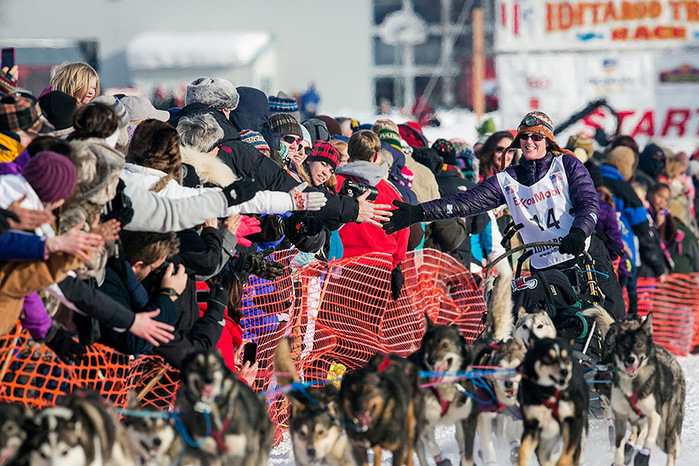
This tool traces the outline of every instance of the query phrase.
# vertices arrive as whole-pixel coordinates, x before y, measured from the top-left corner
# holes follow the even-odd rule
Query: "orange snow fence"
[[[272,363],[275,348],[282,337],[289,336],[298,371],[305,381],[322,383],[341,378],[345,371],[358,367],[377,351],[388,352],[406,356],[417,349],[425,329],[425,314],[438,324],[453,324],[458,326],[468,341],[472,342],[481,330],[484,307],[481,291],[468,270],[451,256],[427,249],[409,253],[401,266],[406,281],[399,298],[396,302],[391,297],[391,257],[387,254],[373,254],[331,262],[307,261],[289,251],[277,251],[274,258],[286,265],[286,274],[273,282],[251,277],[243,292],[242,305],[244,316],[241,322],[246,337],[258,341],[258,360],[260,369],[253,388],[260,393],[276,388]],[[34,408],[59,405],[67,393],[76,388],[96,389],[118,406],[124,406],[129,391],[134,390],[145,404],[164,410],[172,409],[179,380],[179,373],[157,356],[128,357],[99,344],[92,345],[84,362],[79,365],[64,365],[45,347],[32,341],[19,326],[14,332],[0,338],[0,401],[19,402]],[[699,344],[699,274],[695,276],[673,275],[663,282],[646,279],[639,279],[639,310],[643,315],[653,310],[655,340],[677,355],[684,355]],[[268,400],[270,415],[275,422],[279,441],[288,419],[287,404],[282,397]]]

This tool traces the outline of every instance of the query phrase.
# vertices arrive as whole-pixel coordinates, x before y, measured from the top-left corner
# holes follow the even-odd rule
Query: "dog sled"
[[[485,278],[489,277],[496,265],[502,261],[521,253],[515,261],[515,270],[512,282],[515,322],[522,311],[529,313],[544,312],[550,317],[558,336],[573,340],[573,351],[580,363],[592,372],[601,359],[604,339],[609,326],[613,320],[610,314],[602,307],[605,297],[597,282],[597,277],[601,272],[595,270],[595,259],[585,250],[577,259],[573,266],[565,269],[552,269],[524,276],[523,269],[524,262],[536,251],[545,248],[558,247],[560,243],[552,241],[543,241],[518,246],[509,250],[490,263],[486,269]]]

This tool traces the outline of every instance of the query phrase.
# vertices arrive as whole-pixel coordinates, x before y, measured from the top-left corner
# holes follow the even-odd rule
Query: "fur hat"
[[[593,141],[589,138],[583,135],[571,135],[565,147],[573,151],[576,157],[583,163],[588,162],[586,161],[593,157],[594,149]]]
[[[43,203],[52,203],[70,197],[75,187],[76,181],[76,169],[72,162],[65,156],[49,151],[38,152],[34,157],[32,157],[22,170],[22,175],[29,183]]]
[[[77,168],[77,186],[76,203],[88,202],[99,205],[104,205],[114,197],[121,172],[124,166],[124,160],[119,152],[105,144],[103,140],[94,138],[83,140],[75,140],[70,142],[71,152],[68,157]]]
[[[303,134],[301,128],[301,126],[298,122],[292,115],[283,113],[272,114],[269,120],[271,130],[281,135],[292,134],[298,136],[299,138],[303,138]]]
[[[223,78],[214,78],[200,77],[187,86],[185,101],[185,105],[196,103],[200,103],[215,109],[224,109],[233,110],[238,107],[239,99],[239,95],[233,83]]]
[[[624,146],[617,146],[609,152],[603,165],[608,165],[617,169],[623,177],[625,181],[629,181],[633,177],[635,162],[635,153],[631,148]]]

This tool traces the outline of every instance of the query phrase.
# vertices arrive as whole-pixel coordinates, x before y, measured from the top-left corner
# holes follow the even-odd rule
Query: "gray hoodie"
[[[357,162],[352,162],[338,168],[335,173],[339,175],[350,176],[358,179],[364,183],[374,187],[385,177],[388,172],[386,165],[379,166],[367,161],[355,161]]]

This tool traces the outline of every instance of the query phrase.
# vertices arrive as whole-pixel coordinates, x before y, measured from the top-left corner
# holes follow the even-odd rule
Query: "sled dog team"
[[[436,325],[427,318],[427,328],[420,348],[407,358],[378,353],[363,366],[345,374],[339,388],[332,384],[289,391],[289,428],[296,465],[368,465],[368,450],[374,450],[374,464],[379,465],[383,449],[391,452],[393,465],[412,465],[414,453],[422,466],[429,464],[428,455],[439,466],[452,465],[442,454],[435,440],[435,428],[440,425],[455,425],[462,465],[474,465],[476,432],[480,440],[480,459],[486,465],[498,463],[491,429],[496,420],[503,426],[510,446],[509,459],[520,466],[538,462],[542,465],[571,465],[583,463],[590,397],[585,371],[594,371],[595,387],[613,423],[614,464],[648,465],[651,449],[657,445],[667,456],[667,466],[679,457],[686,385],[680,365],[670,353],[653,341],[651,313],[643,320],[635,316],[613,323],[596,305],[581,313],[593,317],[606,335],[601,364],[595,368],[583,367],[569,341],[556,336],[556,329],[546,312],[513,314],[511,287],[503,279],[486,281],[487,320],[483,334],[470,346],[455,326]],[[95,392],[79,390],[69,394],[62,406],[47,408],[35,413],[20,405],[0,404],[0,465],[62,466],[103,465],[266,465],[275,436],[264,399],[228,370],[218,352],[204,351],[191,354],[183,367],[173,414],[141,408],[133,396],[126,411],[118,411]],[[274,364],[278,387],[300,382],[287,339],[282,339],[275,353]],[[483,378],[464,378],[462,374],[474,367],[501,369]],[[427,372],[432,376],[420,378],[420,372]]]

